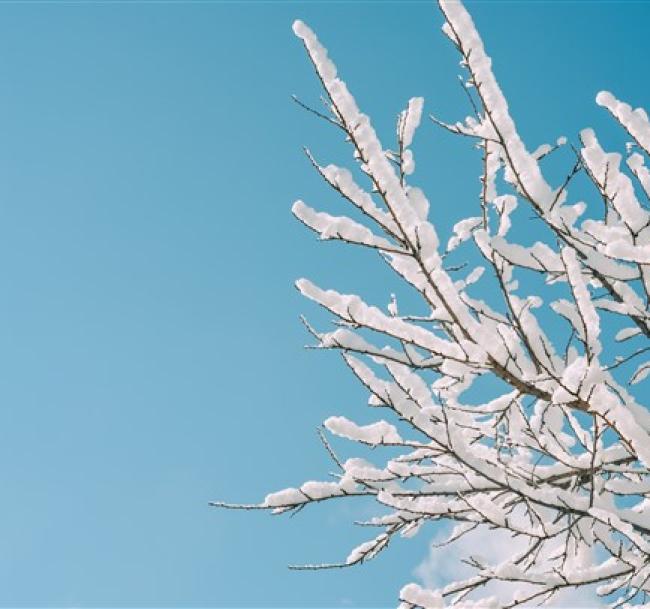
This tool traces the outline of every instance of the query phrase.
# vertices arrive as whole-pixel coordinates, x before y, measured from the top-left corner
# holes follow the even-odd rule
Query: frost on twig
[[[319,164],[308,150],[310,163],[335,192],[362,214],[362,221],[317,210],[298,200],[292,213],[322,239],[336,239],[374,250],[419,296],[427,314],[408,313],[392,294],[387,309],[301,279],[296,285],[302,294],[333,314],[340,327],[323,333],[308,326],[320,348],[340,351],[349,369],[369,393],[369,405],[382,410],[385,418],[364,426],[338,415],[323,423],[329,433],[373,450],[376,463],[359,458],[340,460],[323,434],[322,441],[338,468],[334,481],[312,482],[271,494],[260,504],[220,506],[294,513],[313,503],[355,496],[374,497],[381,514],[361,525],[383,529],[339,562],[299,566],[309,569],[353,566],[372,559],[387,548],[394,535],[413,536],[425,522],[450,521],[457,525],[447,542],[452,543],[478,527],[502,530],[520,541],[507,561],[494,564],[474,556],[466,560],[476,573],[433,591],[409,583],[400,592],[401,609],[456,607],[512,607],[551,601],[560,591],[593,585],[613,607],[643,603],[650,584],[650,415],[630,386],[641,387],[650,372],[647,341],[650,334],[650,213],[646,210],[650,193],[650,125],[646,114],[602,92],[596,99],[633,138],[636,151],[627,157],[604,150],[592,129],[581,131],[581,147],[567,165],[565,179],[553,187],[542,172],[542,160],[566,143],[565,137],[529,152],[518,132],[471,17],[458,0],[438,0],[445,20],[444,31],[460,54],[472,92],[473,116],[455,124],[436,122],[452,132],[478,142],[483,161],[482,186],[475,216],[458,220],[449,239],[442,240],[428,218],[429,203],[423,191],[410,183],[415,167],[412,145],[423,111],[423,98],[412,97],[397,119],[396,144],[386,149],[314,33],[302,21],[294,24],[324,90],[329,122],[346,134],[357,174],[366,177],[363,187],[349,169]],[[517,243],[518,212],[525,208],[542,222],[539,241],[528,246]],[[466,248],[484,261],[459,277],[446,260]],[[569,185],[579,172],[592,184],[593,204],[570,200]],[[468,397],[487,377],[497,378],[502,391],[477,404]],[[554,289],[541,296],[521,289],[519,279],[537,277]],[[481,301],[481,290],[499,294],[498,304]],[[499,598],[482,593],[494,581],[501,584]]]

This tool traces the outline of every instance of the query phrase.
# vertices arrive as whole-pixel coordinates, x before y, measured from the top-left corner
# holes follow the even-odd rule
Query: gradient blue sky
[[[347,523],[370,512],[365,504],[322,505],[289,519],[208,509],[208,500],[257,501],[268,492],[326,474],[330,466],[313,430],[331,413],[364,419],[365,397],[333,354],[303,351],[308,339],[298,321],[300,312],[322,319],[292,288],[293,279],[305,275],[343,290],[358,290],[382,305],[394,288],[388,273],[372,258],[332,244],[319,244],[288,212],[295,197],[334,211],[343,209],[312,173],[300,150],[307,143],[324,162],[347,159],[347,150],[335,132],[291,103],[290,93],[316,104],[319,92],[304,53],[289,27],[300,16],[319,33],[359,101],[384,136],[391,137],[395,116],[411,95],[425,95],[427,110],[454,122],[468,112],[456,79],[458,58],[440,30],[442,20],[431,2],[47,3],[0,3],[0,584],[1,606],[238,606],[277,607],[394,606],[396,592],[427,554],[433,527],[414,540],[401,542],[372,564],[343,572],[289,573],[287,563],[339,560],[363,535]],[[469,2],[513,111],[531,148],[590,125],[615,138],[603,111],[592,100],[602,87],[638,105],[650,105],[647,76],[649,4],[642,2]],[[425,123],[416,136],[417,183],[426,189],[443,232],[476,202],[478,161],[468,146]]]

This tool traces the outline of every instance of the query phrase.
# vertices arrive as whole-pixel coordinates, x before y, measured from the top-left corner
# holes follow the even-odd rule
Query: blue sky
[[[69,606],[280,607],[393,606],[396,593],[427,555],[433,527],[414,540],[401,542],[374,563],[347,571],[295,573],[286,564],[340,560],[363,536],[348,523],[372,512],[362,503],[319,506],[290,519],[208,509],[209,500],[257,501],[273,490],[323,476],[331,469],[314,430],[329,414],[345,414],[363,421],[365,397],[334,354],[304,351],[307,338],[297,318],[303,311],[319,323],[323,318],[293,290],[292,282],[302,275],[385,304],[395,284],[375,258],[336,245],[318,243],[289,213],[298,196],[317,208],[343,209],[312,173],[300,149],[306,143],[323,162],[347,160],[348,151],[335,132],[291,103],[291,93],[318,104],[317,83],[290,25],[299,16],[318,32],[364,110],[373,116],[380,133],[391,138],[395,115],[413,94],[426,97],[425,110],[452,122],[466,116],[466,101],[456,82],[457,56],[439,29],[443,20],[430,2],[48,3],[0,3],[0,569],[0,606]],[[606,88],[635,105],[650,105],[647,74],[649,5],[643,2],[557,2],[468,2],[495,64],[496,71],[529,148],[592,125],[618,143],[604,111],[592,103],[597,90]],[[416,183],[426,189],[442,233],[476,203],[478,159],[467,145],[425,123],[415,137]]]

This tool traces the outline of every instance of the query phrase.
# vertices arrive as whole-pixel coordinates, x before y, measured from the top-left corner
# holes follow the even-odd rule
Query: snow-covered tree
[[[410,537],[428,521],[452,521],[451,544],[478,528],[513,536],[515,553],[499,563],[468,555],[474,574],[432,591],[410,583],[400,591],[401,608],[511,607],[552,601],[562,590],[596,586],[598,595],[613,606],[640,606],[650,588],[650,413],[640,401],[639,385],[650,372],[647,341],[650,334],[650,215],[646,206],[650,198],[650,123],[646,114],[601,91],[596,99],[630,136],[626,154],[605,151],[590,128],[580,132],[580,145],[570,149],[564,137],[531,153],[520,137],[470,14],[457,0],[439,0],[445,20],[443,30],[459,52],[474,113],[463,122],[436,124],[474,143],[482,155],[482,175],[476,215],[459,221],[446,245],[428,218],[429,203],[422,190],[410,184],[414,168],[412,141],[422,117],[423,98],[412,98],[397,120],[396,145],[385,149],[312,30],[301,21],[293,24],[323,87],[328,111],[311,110],[340,131],[352,148],[355,170],[320,163],[308,152],[315,170],[364,220],[333,216],[297,200],[292,213],[323,239],[336,239],[376,250],[383,261],[420,296],[421,310],[405,312],[393,296],[386,309],[300,279],[297,288],[336,317],[336,328],[322,332],[305,323],[320,348],[337,350],[369,395],[369,405],[389,419],[362,426],[340,415],[325,420],[322,439],[339,471],[334,481],[310,482],[268,495],[260,505],[214,505],[292,513],[315,502],[361,495],[376,499],[379,514],[366,524],[380,531],[374,538],[353,549],[341,565],[306,565],[311,568],[354,565],[375,558],[396,535]],[[339,460],[325,432],[371,447],[392,447],[382,464],[359,458]],[[563,146],[573,156],[560,183],[551,185],[544,173],[544,159]],[[538,241],[529,246],[517,241],[517,206],[538,218]],[[589,204],[571,199],[569,190],[578,175],[590,182]],[[476,388],[490,376],[500,393],[478,404]],[[455,264],[465,248],[470,267]],[[499,598],[487,594],[498,581]]]

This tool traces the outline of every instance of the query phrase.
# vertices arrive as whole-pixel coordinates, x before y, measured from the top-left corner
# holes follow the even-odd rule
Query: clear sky
[[[291,563],[341,560],[363,536],[347,523],[370,515],[370,506],[357,503],[319,506],[292,519],[208,509],[208,500],[257,501],[273,490],[326,476],[330,466],[314,430],[330,414],[345,414],[363,421],[365,397],[334,354],[304,351],[308,339],[297,318],[302,311],[319,323],[324,319],[292,287],[293,280],[304,275],[344,291],[360,291],[379,304],[388,302],[392,279],[375,259],[333,244],[320,244],[289,214],[292,201],[300,196],[316,208],[343,209],[314,176],[300,150],[307,143],[322,162],[347,159],[348,151],[335,132],[291,102],[290,93],[317,105],[319,92],[301,46],[291,33],[292,19],[302,18],[318,32],[364,110],[373,116],[380,133],[390,139],[395,116],[411,95],[424,95],[427,111],[453,122],[469,113],[456,79],[459,59],[440,30],[442,19],[431,2],[0,3],[0,582],[0,606],[394,607],[396,593],[427,555],[434,528],[396,546],[373,563],[347,571],[296,573],[285,569]],[[606,88],[635,105],[650,106],[648,79],[650,4],[642,2],[557,2],[468,2],[529,148],[565,135],[575,142],[580,128],[595,125],[605,137],[611,132],[605,112],[592,102],[597,90]],[[415,137],[416,183],[426,189],[443,232],[476,202],[478,161],[466,142],[457,141],[425,122]]]

